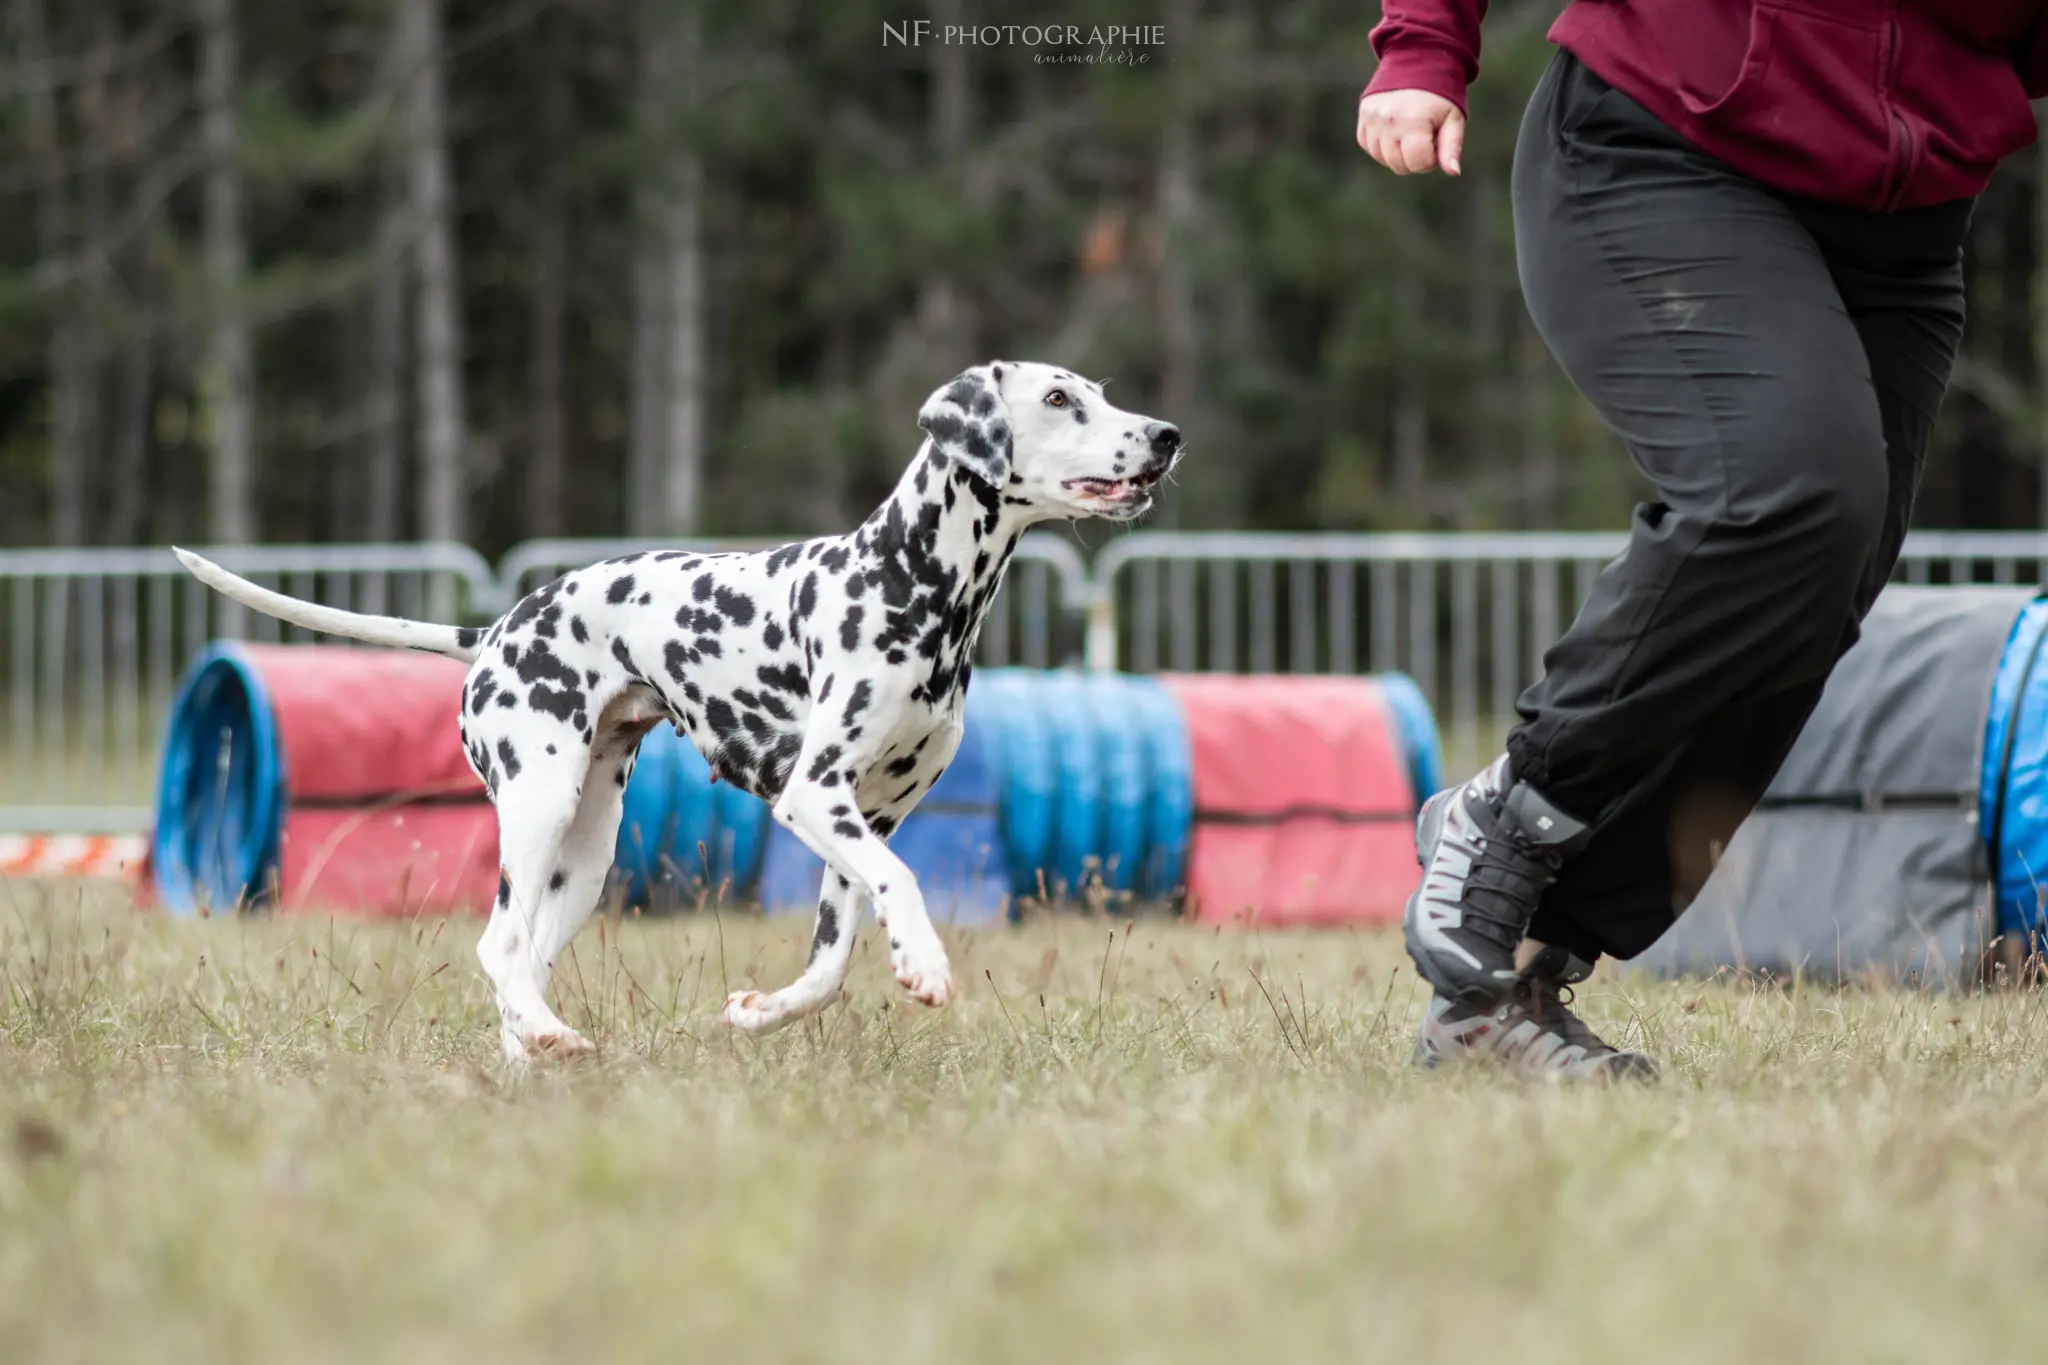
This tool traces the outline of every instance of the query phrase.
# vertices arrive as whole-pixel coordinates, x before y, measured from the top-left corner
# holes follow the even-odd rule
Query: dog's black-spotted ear
[[[1013,442],[1009,411],[1000,387],[1004,367],[999,363],[970,368],[933,393],[919,412],[919,425],[931,439],[935,452],[993,486],[1002,487],[1009,481]]]

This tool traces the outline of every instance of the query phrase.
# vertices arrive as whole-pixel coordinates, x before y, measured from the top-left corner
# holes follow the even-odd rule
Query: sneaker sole
[[[1609,1082],[1618,1084],[1631,1083],[1649,1085],[1657,1084],[1661,1079],[1661,1067],[1652,1057],[1639,1053],[1618,1053],[1606,1066],[1606,1078]]]
[[[1417,1032],[1410,1063],[1421,1070],[1436,1071],[1448,1066],[1466,1066],[1496,1069],[1502,1075],[1556,1079],[1572,1084],[1604,1086],[1655,1085],[1663,1079],[1660,1065],[1646,1054],[1631,1052],[1610,1052],[1597,1065],[1575,1074],[1556,1074],[1526,1067],[1496,1054],[1452,1047],[1440,1048],[1430,1042],[1430,1015],[1426,1014]]]

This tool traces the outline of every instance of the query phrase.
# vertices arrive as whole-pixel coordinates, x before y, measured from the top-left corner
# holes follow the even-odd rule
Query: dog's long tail
[[[478,655],[482,630],[420,622],[396,617],[367,615],[321,606],[263,588],[185,549],[172,547],[179,560],[195,577],[229,598],[281,620],[313,630],[388,646],[424,650],[468,662]]]

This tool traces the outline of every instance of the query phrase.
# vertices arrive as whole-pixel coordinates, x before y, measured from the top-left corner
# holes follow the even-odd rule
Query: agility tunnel
[[[1032,903],[1076,903],[1114,910],[1135,903],[1179,903],[1206,920],[1287,923],[1376,922],[1396,917],[1415,878],[1411,830],[1418,797],[1441,783],[1442,763],[1434,718],[1416,685],[1400,674],[1368,678],[1151,677],[1101,672],[989,669],[974,675],[955,761],[890,841],[917,876],[935,921],[988,924]],[[772,912],[808,912],[817,905],[823,862],[788,829],[774,825],[767,834],[757,898]]]
[[[2048,661],[2042,658],[2048,606],[2026,589],[1893,586],[1882,594],[1773,783],[1724,849],[1684,915],[1642,959],[1654,971],[1673,973],[1735,968],[1829,979],[1877,975],[1936,987],[1977,981],[1994,939],[2042,935],[2048,862]]]
[[[1433,710],[1418,685],[1404,673],[1383,672],[1374,676],[1393,726],[1403,758],[1417,815],[1423,802],[1446,785],[1440,737]]]
[[[760,873],[769,820],[766,804],[727,783],[713,783],[708,764],[692,743],[667,726],[659,726],[644,736],[626,794],[615,860],[629,903],[660,908],[690,908],[710,899],[750,894]]]
[[[2048,935],[2048,661],[2042,658],[2048,638],[2048,602],[2035,598],[2023,608],[2009,636],[1992,684],[1980,770],[1980,817],[1996,895],[1997,927],[2001,934],[2016,934],[2037,941]]]
[[[183,914],[260,903],[282,910],[311,907],[369,914],[439,913],[489,907],[498,879],[493,810],[460,745],[456,722],[465,667],[453,661],[421,653],[328,646],[265,646],[219,642],[202,653],[187,672],[170,711],[147,867],[154,897],[168,912]]]
[[[1014,669],[976,675],[975,691],[982,691],[1002,785],[1001,829],[1011,891],[1020,900],[1168,901],[1182,888],[1192,813],[1192,787],[1186,721],[1171,691],[1157,678],[1115,673]]]
[[[1111,908],[1136,899],[1169,901],[1180,886],[1191,812],[1185,725],[1170,694],[1153,679],[1110,673],[989,669],[975,673],[967,698],[961,742],[951,765],[891,839],[890,846],[916,874],[935,922],[984,923],[1002,920],[1029,901],[1092,901]],[[770,833],[759,898],[770,911],[808,910],[816,905],[823,863],[788,830],[777,826]]]
[[[367,915],[487,910],[497,889],[497,839],[493,811],[460,746],[457,719],[465,670],[461,663],[415,652],[324,646],[256,646],[225,642],[209,647],[190,667],[171,709],[148,860],[152,895],[173,914],[254,904],[287,910],[304,907]],[[615,864],[631,898],[644,902],[690,904],[705,890],[750,889],[758,868],[767,811],[757,799],[709,779],[708,767],[692,746],[665,727],[647,735],[627,793]]]
[[[1415,685],[1395,674],[1372,679],[1149,677],[1110,673],[989,669],[974,676],[956,758],[890,843],[917,875],[934,918],[958,924],[998,921],[1025,904],[1182,904],[1204,918],[1280,923],[1386,919],[1414,873],[1406,832],[1417,797],[1442,777],[1434,720]],[[247,904],[373,915],[485,910],[495,894],[497,855],[493,812],[460,747],[457,723],[464,667],[430,655],[354,647],[216,644],[195,659],[172,707],[148,862],[155,899],[174,913]],[[772,911],[814,908],[823,864],[753,796],[717,782],[691,743],[663,726],[646,735],[627,791],[615,855],[616,883],[633,903],[664,909],[758,901]]]
[[[1428,742],[1411,752],[1402,735],[1421,736],[1416,694],[1404,691],[1397,702],[1384,679],[1305,676],[1236,677],[1178,674],[1163,679],[1187,719],[1195,800],[1186,880],[1189,915],[1203,922],[1296,925],[1387,923],[1397,920],[1419,874],[1412,845],[1418,781],[1433,788],[1440,772],[1431,721]]]
[[[1181,883],[1191,810],[1185,729],[1171,695],[1152,680],[1114,674],[993,669],[976,673],[967,698],[961,742],[948,769],[889,840],[891,848],[915,873],[935,921],[960,924],[996,922],[1028,900],[1170,899]],[[652,865],[644,852],[652,829],[670,867],[696,861],[696,830],[711,830],[714,865],[701,881],[759,901],[770,912],[809,911],[818,903],[824,864],[793,832],[769,820],[763,802],[708,782],[708,770],[689,745],[655,731],[677,753],[674,779],[634,776],[618,861],[639,882]],[[672,793],[665,808],[640,793],[658,781]]]
[[[1174,904],[1202,922],[1276,925],[1391,922],[1415,881],[1411,822],[1420,799],[1445,782],[1434,719],[1415,684],[1402,677],[1135,675],[991,668],[974,677],[959,757],[891,843],[918,874],[936,918],[987,923],[1030,903]],[[1735,967],[1846,976],[1875,970],[1932,983],[1974,978],[1993,939],[2048,937],[2048,604],[2026,589],[1892,587],[1881,598],[1769,792],[1724,848],[1688,911],[1643,961],[1667,972]],[[376,915],[485,910],[498,879],[494,818],[457,737],[462,665],[426,654],[354,648],[215,644],[194,660],[171,708],[148,860],[150,894],[173,914],[250,905]],[[615,862],[629,895],[658,907],[696,905],[705,895],[810,910],[821,867],[751,796],[712,781],[695,749],[664,727],[648,734],[628,792]]]

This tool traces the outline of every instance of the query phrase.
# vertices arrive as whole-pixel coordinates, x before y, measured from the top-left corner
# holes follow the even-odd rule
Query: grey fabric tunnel
[[[1987,715],[1994,682],[2017,619],[2036,594],[2029,589],[1895,586],[1882,593],[1857,642],[1830,679],[1818,708],[1758,808],[1736,833],[1692,906],[1639,961],[1657,974],[1709,973],[1721,968],[1839,980],[1877,975],[1933,987],[1965,986],[1978,980],[1998,922],[1980,805]]]

